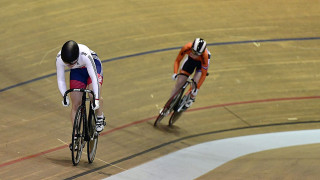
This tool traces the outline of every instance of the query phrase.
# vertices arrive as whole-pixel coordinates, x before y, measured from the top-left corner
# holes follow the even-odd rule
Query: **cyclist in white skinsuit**
[[[103,72],[100,60],[95,52],[91,50],[86,46],[82,44],[78,44],[74,41],[70,40],[65,43],[62,48],[59,52],[56,58],[57,81],[60,92],[62,96],[63,96],[67,89],[65,79],[65,67],[70,68],[70,89],[77,88],[90,89],[94,91],[95,97],[95,101],[96,107],[93,109],[96,110],[97,118],[97,124],[96,128],[99,133],[104,129],[104,117],[102,109],[103,107],[103,100],[101,96],[101,91],[103,80]],[[81,103],[82,99],[82,93],[78,92],[71,92],[70,97],[72,102],[71,119],[72,123],[73,123],[76,112]],[[62,100],[63,106],[69,106],[70,102],[67,96],[67,105]]]

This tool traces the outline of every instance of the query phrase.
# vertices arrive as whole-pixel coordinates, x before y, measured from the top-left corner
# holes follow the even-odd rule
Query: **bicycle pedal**
[[[98,137],[100,133],[96,131],[94,134],[94,138],[97,138]]]
[[[69,144],[69,148],[72,152],[73,146],[72,148],[72,143]],[[77,151],[78,150],[78,146],[76,144],[75,150]]]
[[[187,110],[189,108],[185,106],[185,103],[182,107],[178,107],[180,108],[176,111],[178,112],[182,112]]]
[[[81,147],[80,150],[83,151],[81,150],[85,147],[85,143],[82,143],[80,147]]]

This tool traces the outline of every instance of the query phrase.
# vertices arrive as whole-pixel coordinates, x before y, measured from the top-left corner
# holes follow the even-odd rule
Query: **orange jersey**
[[[209,59],[208,50],[206,49],[201,56],[197,56],[192,53],[192,43],[190,42],[188,43],[182,47],[175,61],[174,66],[174,73],[177,74],[179,69],[180,63],[184,56],[187,55],[193,60],[202,62],[201,63],[201,70],[202,74],[198,83],[197,88],[199,89],[204,81],[206,77],[209,64]]]

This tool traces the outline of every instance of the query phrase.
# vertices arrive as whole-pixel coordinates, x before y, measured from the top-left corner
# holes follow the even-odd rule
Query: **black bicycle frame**
[[[91,93],[93,97],[93,100],[91,102],[94,108],[95,106],[95,96],[93,91],[92,90],[84,89],[70,89],[66,91],[64,95],[64,102],[66,105],[66,98],[68,94],[68,93],[73,92],[81,92],[83,93],[82,97],[82,101],[80,106],[81,106],[84,112],[82,113],[84,121],[83,124],[85,128],[84,130],[85,134],[85,138],[84,136],[85,141],[89,141],[90,140],[89,133],[89,126],[87,116],[86,108],[86,104],[85,104],[87,99],[86,97],[86,93]],[[92,118],[93,109],[90,106],[89,109],[89,118]]]

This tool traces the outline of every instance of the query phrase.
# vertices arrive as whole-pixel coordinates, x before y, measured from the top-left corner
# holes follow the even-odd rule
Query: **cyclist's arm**
[[[201,72],[202,72],[201,76],[197,85],[197,89],[201,89],[200,88],[206,78],[208,69],[209,68],[209,64],[210,60],[209,57],[211,56],[210,52],[209,52],[206,50],[203,55],[203,60],[201,64]]]
[[[67,89],[66,86],[65,78],[65,74],[64,70],[65,68],[64,64],[61,59],[57,58],[56,63],[57,79],[58,86],[59,90],[62,95],[62,97]]]
[[[177,57],[176,58],[174,65],[174,73],[177,74],[179,69],[180,63],[183,58],[185,55],[187,51],[189,51],[192,44],[189,43],[187,44],[181,48],[181,49]]]
[[[96,100],[97,99],[99,99],[99,89],[98,76],[96,66],[93,58],[90,53],[88,53],[85,59],[86,65],[88,72],[89,75],[92,81],[93,92],[94,92]]]

